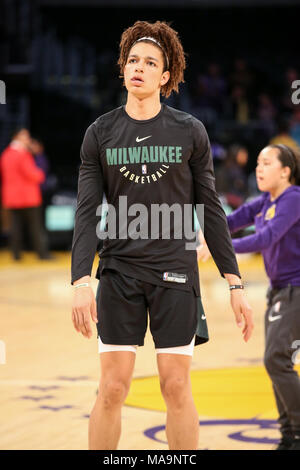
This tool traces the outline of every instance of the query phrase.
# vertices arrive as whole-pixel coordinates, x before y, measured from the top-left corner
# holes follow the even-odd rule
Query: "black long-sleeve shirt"
[[[195,289],[196,295],[200,295],[199,279],[196,250],[186,250],[186,243],[191,241],[184,235],[177,239],[175,221],[171,217],[170,239],[164,239],[164,227],[159,226],[155,237],[151,236],[151,228],[150,223],[148,235],[143,238],[125,237],[124,233],[132,229],[134,222],[141,213],[129,210],[126,224],[119,223],[119,215],[124,216],[133,204],[143,204],[148,210],[148,216],[140,217],[139,230],[146,227],[142,224],[153,221],[151,210],[154,204],[160,205],[164,203],[171,207],[174,203],[183,213],[185,205],[204,204],[204,236],[213,258],[221,274],[230,273],[240,276],[225,215],[215,189],[215,180],[209,140],[204,125],[191,115],[162,104],[160,113],[148,120],[136,120],[127,115],[124,105],[99,117],[88,128],[84,137],[80,153],[81,161],[78,184],[78,196],[72,250],[72,276],[71,283],[86,275],[90,275],[99,239],[96,232],[96,227],[100,220],[99,206],[102,202],[104,191],[108,202],[114,208],[109,214],[116,210],[116,238],[105,239],[100,254],[100,261],[96,277],[99,278],[104,268],[112,268],[130,276],[158,285],[185,290]],[[121,201],[120,196],[127,196],[126,205]]]

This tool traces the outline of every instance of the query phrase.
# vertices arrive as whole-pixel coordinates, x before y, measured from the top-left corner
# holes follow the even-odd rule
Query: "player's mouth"
[[[260,190],[264,190],[264,187],[265,189],[267,183],[266,182],[264,178],[265,177],[258,177],[256,178],[257,182],[257,185]]]
[[[139,86],[143,84],[144,82],[144,80],[139,76],[135,76],[131,79],[131,83],[134,85]]]

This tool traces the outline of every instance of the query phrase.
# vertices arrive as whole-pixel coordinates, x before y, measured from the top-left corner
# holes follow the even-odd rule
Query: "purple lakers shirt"
[[[279,197],[272,201],[269,193],[265,193],[254,200],[242,206],[227,217],[229,228],[232,233],[240,229],[255,223],[256,230],[255,234],[238,239],[231,240],[236,253],[258,252],[262,253],[267,274],[270,279],[272,287],[281,288],[285,287],[289,284],[296,286],[300,286],[300,186],[289,186]]]

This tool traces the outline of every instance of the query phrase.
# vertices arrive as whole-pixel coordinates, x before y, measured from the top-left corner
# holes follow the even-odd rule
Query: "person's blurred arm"
[[[264,227],[254,234],[240,238],[235,239],[232,241],[236,253],[240,253],[259,252],[270,247],[279,241],[298,220],[300,220],[300,199],[292,194],[276,206],[276,213],[274,217],[266,223]]]
[[[264,197],[263,195],[256,198],[248,203],[245,203],[233,212],[227,216],[227,220],[229,228],[231,233],[235,232],[251,225],[254,223],[255,217],[261,209],[264,201]]]
[[[45,178],[45,174],[40,168],[39,169],[35,163],[34,159],[30,153],[26,152],[22,158],[20,160],[20,168],[23,174],[24,175],[25,175],[27,179],[32,181],[35,182],[40,183],[44,182]]]

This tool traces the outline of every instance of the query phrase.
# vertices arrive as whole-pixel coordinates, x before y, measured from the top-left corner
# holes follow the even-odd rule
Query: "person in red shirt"
[[[29,151],[31,139],[30,133],[27,129],[23,128],[15,132],[9,145],[3,152],[0,158],[1,190],[2,202],[3,208],[8,209],[11,217],[10,243],[13,256],[15,260],[21,259],[23,223],[27,224],[33,247],[40,259],[49,259],[51,256],[48,251],[45,234],[42,227],[41,216],[42,195],[41,194],[40,185],[45,179],[45,175],[43,171],[36,166],[33,156]]]

